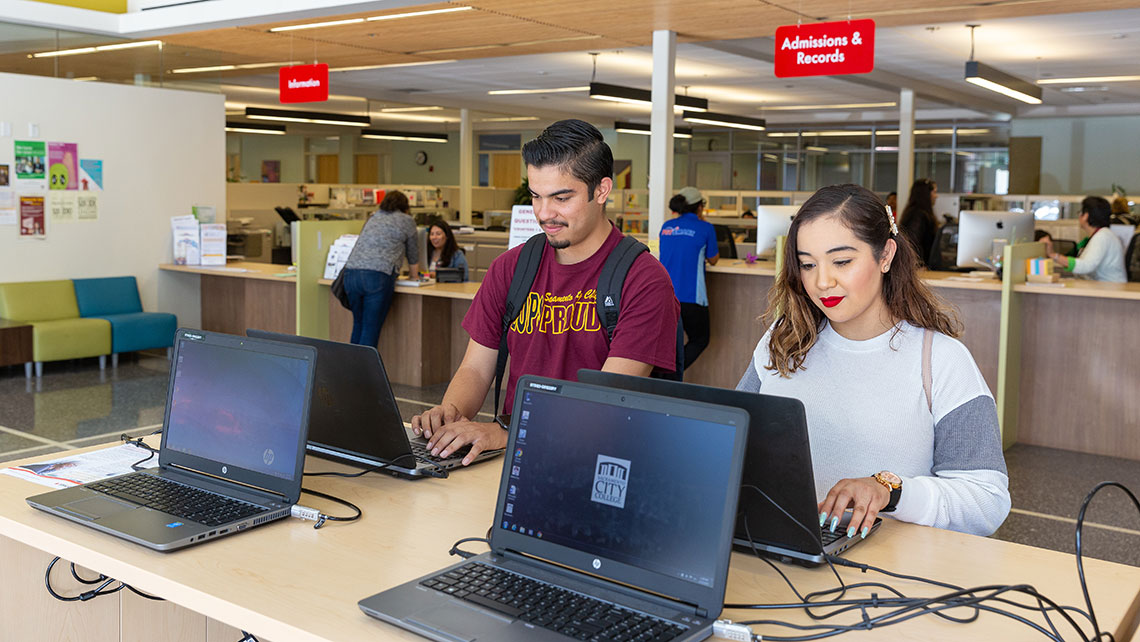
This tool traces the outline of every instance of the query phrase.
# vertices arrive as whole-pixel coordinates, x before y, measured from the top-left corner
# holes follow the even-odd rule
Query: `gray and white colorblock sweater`
[[[903,478],[903,492],[896,511],[887,515],[899,520],[980,535],[991,535],[1007,517],[1011,504],[994,399],[966,346],[942,333],[934,333],[931,358],[933,412],[928,408],[922,381],[922,329],[903,322],[894,330],[865,341],[849,341],[826,325],[808,354],[803,368],[787,379],[768,369],[770,329],[755,348],[752,361],[736,389],[797,398],[805,405],[817,496],[821,500],[840,479],[866,477],[884,469]]]

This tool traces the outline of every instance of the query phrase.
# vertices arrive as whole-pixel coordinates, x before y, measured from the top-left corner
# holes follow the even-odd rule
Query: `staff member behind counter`
[[[1124,263],[1124,250],[1120,240],[1109,228],[1111,220],[1111,207],[1107,200],[1101,197],[1089,196],[1082,201],[1078,222],[1082,232],[1088,235],[1079,246],[1084,245],[1078,257],[1067,257],[1054,253],[1052,257],[1058,266],[1071,271],[1074,275],[1083,276],[1100,281],[1123,283],[1127,281]]]

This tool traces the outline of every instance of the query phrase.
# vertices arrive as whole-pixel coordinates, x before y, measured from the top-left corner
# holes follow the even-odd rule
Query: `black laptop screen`
[[[175,451],[275,477],[292,480],[294,476],[305,408],[309,364],[306,360],[196,341],[182,340],[177,353],[165,447]]]
[[[520,390],[523,395],[514,452],[509,453],[510,472],[501,525],[504,529],[708,587],[714,584],[718,563],[717,547],[695,545],[715,541],[721,533],[725,495],[729,482],[735,432],[720,424],[538,392]]]

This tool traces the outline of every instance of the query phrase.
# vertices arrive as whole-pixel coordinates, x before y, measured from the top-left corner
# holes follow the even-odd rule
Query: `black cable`
[[[459,556],[465,559],[469,559],[477,554],[460,549],[459,546],[469,542],[483,542],[490,545],[490,542],[488,538],[476,537],[469,537],[467,538],[463,538],[455,542],[449,551],[448,554],[452,556]]]
[[[241,629],[243,636],[238,642],[259,642],[257,638],[251,634]]]
[[[348,517],[344,517],[328,515],[321,513],[320,517],[314,525],[314,529],[319,529],[324,525],[326,521],[337,521],[346,522],[355,521],[361,518],[362,514],[362,510],[354,504],[348,501],[325,493],[304,488],[300,492],[323,498],[340,504],[347,507],[351,510],[355,511],[355,515]]]
[[[120,438],[124,444],[130,444],[149,452],[148,456],[132,464],[130,468],[134,471],[142,470],[141,465],[154,457],[159,451],[143,441],[144,437],[141,436],[134,438],[129,437],[126,433],[121,433]],[[161,433],[161,429],[148,434],[149,436]]]
[[[98,578],[93,580],[87,580],[80,577],[77,572],[75,563],[70,563],[70,571],[73,578],[80,583],[88,585],[94,585],[104,581],[108,578],[101,573]]]
[[[83,592],[75,596],[64,596],[56,592],[51,584],[50,575],[53,568],[61,558],[57,556],[46,567],[44,579],[46,589],[51,596],[60,601],[67,602],[86,601],[104,595],[109,595],[127,589],[144,598],[157,601],[165,601],[164,598],[149,595],[115,579],[102,574],[95,580],[87,580],[78,575],[74,563],[70,563],[72,577],[84,585],[99,585],[97,588]],[[120,584],[114,588],[107,588],[116,581]]]
[[[323,476],[331,476],[349,478],[356,478],[374,472],[378,472],[397,465],[400,460],[411,458],[413,462],[417,459],[413,453],[406,453],[389,461],[373,466],[364,469],[360,471],[351,473],[331,471],[313,472],[304,472],[302,476],[310,476],[314,477]]]
[[[1110,641],[1116,640],[1111,632],[1101,632],[1095,614],[1089,593],[1083,566],[1083,528],[1086,512],[1093,498],[1103,489],[1107,487],[1115,487],[1121,489],[1128,497],[1136,508],[1140,512],[1140,500],[1126,487],[1118,482],[1112,481],[1104,481],[1097,484],[1083,500],[1078,516],[1075,532],[1075,553],[1078,576],[1082,592],[1088,611],[1088,616],[1093,626],[1096,641],[1106,636]]]

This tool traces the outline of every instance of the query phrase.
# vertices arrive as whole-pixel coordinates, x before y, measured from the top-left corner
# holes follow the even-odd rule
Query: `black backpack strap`
[[[619,319],[621,294],[624,281],[632,265],[641,253],[650,251],[647,246],[630,236],[623,236],[620,242],[608,256],[600,273],[596,290],[596,311],[600,322],[606,333],[607,341],[611,340]]]
[[[501,322],[501,338],[497,358],[495,374],[495,395],[494,414],[500,413],[500,397],[502,382],[509,352],[507,342],[508,330],[523,309],[539,268],[547,242],[545,233],[538,233],[527,240],[522,249],[511,280]]]

